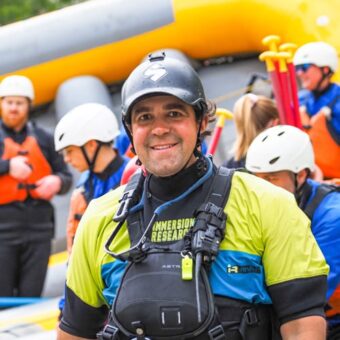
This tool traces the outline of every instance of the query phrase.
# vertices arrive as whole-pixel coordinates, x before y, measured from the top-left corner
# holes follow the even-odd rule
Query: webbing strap
[[[229,169],[222,166],[218,168],[216,175],[215,173],[213,182],[208,196],[207,203],[211,203],[220,208],[224,209],[228,199],[231,187],[232,178],[235,171],[235,169]]]
[[[313,198],[307,205],[304,209],[305,214],[309,217],[310,220],[312,220],[314,213],[316,209],[319,205],[320,203],[326,195],[334,191],[339,191],[340,193],[340,187],[335,185],[325,184],[321,184],[317,189],[316,193]]]

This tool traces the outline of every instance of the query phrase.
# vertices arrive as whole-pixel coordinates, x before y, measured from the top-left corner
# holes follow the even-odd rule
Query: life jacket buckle
[[[226,340],[226,336],[223,328],[222,325],[218,325],[208,331],[209,339],[212,340]]]
[[[244,318],[246,323],[250,326],[254,326],[258,325],[259,321],[257,314],[255,309],[247,309],[244,313]]]
[[[97,339],[100,340],[118,340],[118,335],[119,329],[115,326],[109,324],[107,325],[106,325],[102,331],[97,334]]]
[[[226,219],[226,215],[223,209],[210,202],[208,202],[200,207],[195,213],[196,221],[193,227],[193,235],[192,249],[194,254],[201,252],[204,256],[204,262],[207,263],[213,261],[218,252],[220,243],[223,237]]]
[[[19,184],[18,182],[18,189],[20,189],[33,190],[37,188],[36,184],[28,184],[20,182]]]
[[[204,208],[204,210],[205,212],[213,215],[220,219],[223,219],[224,215],[224,210],[220,207],[219,207],[214,204],[210,202],[208,202]]]

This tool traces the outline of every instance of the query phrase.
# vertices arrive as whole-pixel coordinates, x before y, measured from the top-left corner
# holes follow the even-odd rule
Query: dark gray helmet
[[[160,94],[167,94],[172,95],[180,99],[184,102],[194,107],[196,113],[203,115],[207,106],[203,86],[199,77],[195,70],[189,64],[174,58],[166,57],[164,52],[150,55],[148,60],[139,65],[130,75],[125,82],[122,89],[122,116],[124,123],[130,124],[131,119],[130,115],[132,107],[135,103],[144,97]]]

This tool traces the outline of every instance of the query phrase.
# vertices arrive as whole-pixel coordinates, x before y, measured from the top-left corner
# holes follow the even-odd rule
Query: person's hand
[[[36,184],[36,188],[35,190],[39,197],[43,199],[48,200],[52,199],[54,195],[60,191],[62,183],[61,178],[55,175],[49,175],[42,178],[35,183]]]
[[[18,180],[25,180],[29,177],[32,172],[32,168],[29,166],[27,157],[23,156],[18,156],[11,158],[9,161],[9,175],[14,178]]]
[[[306,129],[309,129],[311,126],[310,117],[307,111],[307,110],[306,106],[300,106],[299,110],[300,118],[302,126]]]

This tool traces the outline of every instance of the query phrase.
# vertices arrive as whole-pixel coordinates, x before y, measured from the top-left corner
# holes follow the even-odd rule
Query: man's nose
[[[170,131],[170,127],[168,123],[163,120],[159,119],[160,120],[155,120],[152,130],[153,134],[158,135],[162,135],[167,133]]]
[[[66,154],[64,154],[63,157],[65,163],[69,163],[70,161],[70,157]]]
[[[18,106],[16,103],[10,103],[9,106],[10,110],[16,110]]]

